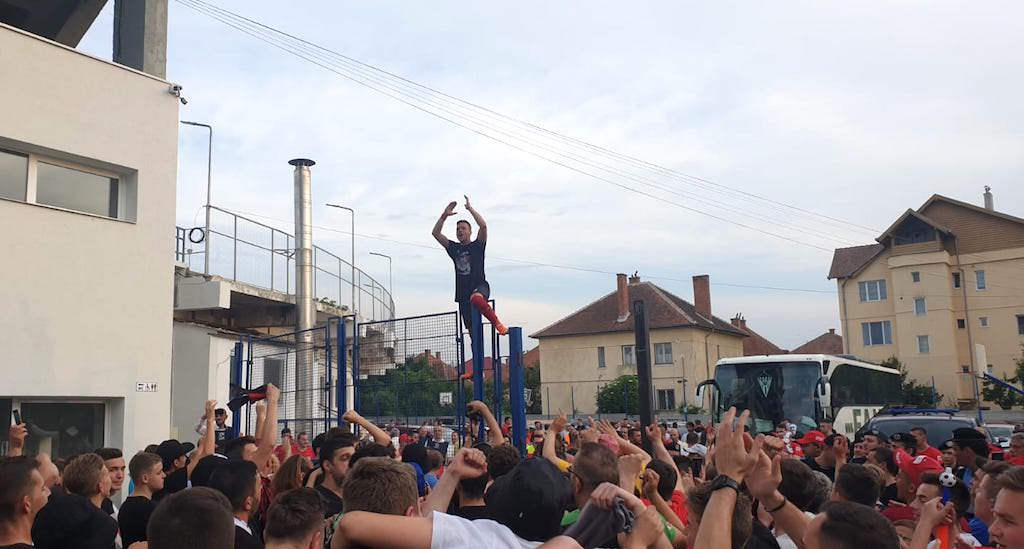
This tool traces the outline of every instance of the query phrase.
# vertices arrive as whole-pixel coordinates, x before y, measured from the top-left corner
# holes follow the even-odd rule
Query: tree
[[[904,366],[896,356],[893,356],[882,362],[880,365],[899,370],[902,396],[902,404],[909,406],[924,407],[934,407],[937,403],[942,401],[943,395],[934,391],[933,386],[921,384],[913,379],[908,379],[909,374]]]
[[[1013,391],[1001,385],[985,380],[982,390],[982,398],[992,402],[1004,410],[1010,409],[1014,406],[1019,406],[1024,405],[1024,397]],[[1015,372],[1013,376],[1009,377],[1003,374],[1003,380],[1013,385],[1021,385],[1024,380],[1024,345],[1022,345],[1022,356],[1014,360]]]
[[[636,375],[624,375],[599,388],[597,397],[598,411],[602,413],[623,413],[629,415],[634,415],[638,413],[638,381]]]
[[[680,406],[678,410],[680,414],[699,415],[704,415],[705,411],[702,407],[692,404],[685,404]]]

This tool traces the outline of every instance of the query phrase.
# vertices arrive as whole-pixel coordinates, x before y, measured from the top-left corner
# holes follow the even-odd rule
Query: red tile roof
[[[740,316],[731,319],[732,324],[744,332],[749,336],[743,340],[743,355],[747,356],[785,354],[787,352],[765,338],[748,326],[745,319]]]
[[[843,340],[842,336],[836,334],[834,329],[830,329],[829,331],[807,342],[793,350],[792,353],[797,354],[825,354],[838,355],[844,353]]]
[[[540,347],[538,346],[533,349],[524,353],[522,363],[524,368],[530,368],[538,366],[540,363]]]
[[[638,282],[628,284],[629,301],[640,299],[645,300],[649,329],[680,327],[695,327],[743,336],[747,334],[718,317],[706,318],[698,314],[694,305],[649,282]],[[559,336],[630,331],[634,330],[634,322],[631,317],[624,322],[617,322],[618,314],[617,292],[613,291],[579,310],[530,336],[536,338]]]
[[[875,257],[885,249],[884,245],[877,243],[867,245],[844,248],[839,248],[834,251],[833,259],[828,276],[829,279],[843,278],[847,278],[855,274]]]

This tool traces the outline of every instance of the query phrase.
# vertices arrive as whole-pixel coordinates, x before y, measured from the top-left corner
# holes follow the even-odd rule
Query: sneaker
[[[498,322],[495,327],[498,333],[503,336],[508,334],[508,328],[503,324],[499,322]]]

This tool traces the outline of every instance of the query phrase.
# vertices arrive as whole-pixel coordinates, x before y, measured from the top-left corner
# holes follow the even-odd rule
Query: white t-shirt
[[[517,537],[509,528],[495,521],[486,519],[472,520],[435,511],[432,516],[433,524],[432,528],[431,549],[477,549],[482,547],[489,549],[532,549],[540,546],[542,542],[527,541]]]
[[[698,443],[688,447],[686,452],[690,455],[697,455],[702,458],[706,456],[708,451],[707,447],[702,444]]]

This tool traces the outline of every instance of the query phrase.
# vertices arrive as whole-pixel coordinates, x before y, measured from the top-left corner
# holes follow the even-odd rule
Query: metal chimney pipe
[[[296,243],[295,258],[295,277],[296,329],[298,333],[296,340],[295,392],[313,389],[315,366],[315,350],[312,330],[315,326],[315,301],[313,281],[312,202],[310,167],[316,163],[312,160],[299,158],[288,161],[294,168],[295,238]],[[296,399],[295,406],[296,423],[302,423],[302,427],[296,426],[296,432],[304,430],[311,433],[312,424],[306,425],[313,416],[314,404],[307,399]]]
[[[985,209],[990,210],[994,210],[994,203],[993,196],[991,192],[991,186],[985,186],[984,198],[984,205]]]

